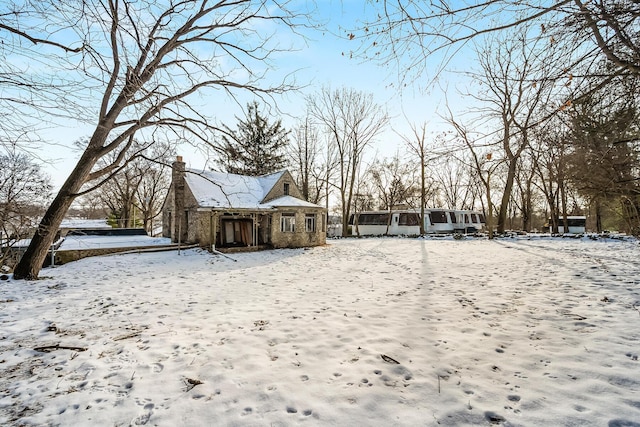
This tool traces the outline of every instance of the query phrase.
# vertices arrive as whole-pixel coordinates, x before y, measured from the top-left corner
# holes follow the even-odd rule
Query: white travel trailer
[[[564,222],[564,217],[558,218],[558,233],[563,234],[567,233],[576,234],[582,234],[586,232],[586,216],[567,216],[567,231],[565,231]],[[549,224],[551,224],[551,219],[549,219]]]
[[[393,210],[391,211],[365,211],[352,215],[349,222],[352,228],[352,235],[420,235],[420,212],[412,210]],[[473,233],[482,230],[484,226],[484,216],[480,213],[474,211],[442,209],[431,209],[425,209],[425,214],[423,219],[425,233],[432,234]]]
[[[463,210],[455,211],[456,218],[456,222],[455,231],[466,233],[470,233],[476,232],[482,230],[485,226],[486,221],[483,214],[475,211]]]

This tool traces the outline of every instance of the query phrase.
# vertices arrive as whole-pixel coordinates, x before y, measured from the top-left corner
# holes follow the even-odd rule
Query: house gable
[[[289,171],[286,170],[281,172],[279,177],[271,187],[271,188],[265,191],[266,194],[261,203],[267,203],[275,199],[285,196],[290,196],[298,199],[305,200],[295,181]]]

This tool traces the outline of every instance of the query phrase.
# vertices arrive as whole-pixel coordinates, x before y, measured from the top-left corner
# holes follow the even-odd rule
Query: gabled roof
[[[287,172],[283,170],[272,174],[255,177],[210,171],[187,170],[185,174],[185,181],[193,194],[200,208],[264,209],[279,206],[314,207],[318,206],[291,196],[284,196],[263,204],[263,200],[279,180]]]

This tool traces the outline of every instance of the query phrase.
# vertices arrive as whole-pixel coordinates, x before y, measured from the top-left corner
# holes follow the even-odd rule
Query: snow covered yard
[[[570,239],[494,240],[348,239],[307,250],[282,250],[232,255],[238,261],[196,250],[89,258],[40,273],[48,278],[34,282],[0,281],[0,425],[152,425],[167,426],[190,425],[411,425],[597,426],[640,427],[640,246],[637,241]]]

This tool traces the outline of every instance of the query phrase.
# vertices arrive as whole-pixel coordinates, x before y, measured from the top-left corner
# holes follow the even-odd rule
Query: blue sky
[[[371,154],[390,156],[401,147],[401,138],[395,133],[409,134],[409,122],[416,124],[427,122],[431,130],[436,131],[444,128],[436,112],[444,113],[445,101],[440,87],[434,85],[428,92],[422,88],[427,77],[405,87],[401,92],[398,88],[398,70],[391,66],[383,66],[374,62],[366,62],[351,55],[351,51],[359,47],[358,40],[348,40],[347,35],[369,9],[363,1],[318,1],[318,19],[328,24],[325,32],[307,32],[306,45],[296,41],[299,50],[284,55],[277,63],[276,74],[287,74],[295,70],[297,83],[305,87],[299,92],[290,93],[277,100],[279,109],[285,113],[282,117],[284,124],[290,126],[295,123],[294,117],[302,118],[305,109],[304,96],[318,92],[323,85],[335,89],[346,87],[373,94],[375,102],[383,106],[392,118],[388,130],[378,138],[378,142],[371,150]],[[55,147],[41,154],[53,162],[46,170],[53,177],[54,186],[59,187],[75,164],[80,154],[64,148],[80,138],[87,136],[93,129],[89,126],[71,123],[61,123],[60,128],[52,128],[48,134]],[[217,118],[234,127],[236,123],[234,116],[243,116],[240,106],[227,100],[213,99],[209,103]],[[181,153],[192,167],[204,166],[204,161],[198,153],[186,147]],[[458,100],[454,89],[449,99]],[[288,38],[281,40],[283,46],[287,46]],[[248,102],[252,96],[247,96]]]

